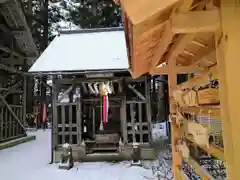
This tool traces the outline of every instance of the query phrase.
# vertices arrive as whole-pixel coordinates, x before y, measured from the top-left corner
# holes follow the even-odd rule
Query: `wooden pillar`
[[[92,134],[94,138],[95,136],[96,132],[95,134],[96,128],[96,121],[95,123],[96,119],[96,111],[95,107],[93,107],[91,108],[92,112]]]
[[[65,114],[65,110],[66,106],[63,104],[59,107],[61,107],[61,119],[62,133],[63,133],[62,136],[62,142],[63,144],[68,143],[70,142],[66,142],[66,130],[65,132],[66,128],[66,123],[65,125],[66,119],[64,118],[66,118]],[[67,107],[69,107],[68,105]]]
[[[33,112],[34,96],[34,83],[35,85],[34,77],[32,76],[28,76],[26,80],[27,82],[26,92],[27,96],[26,103],[26,111],[27,113],[31,113]],[[27,20],[30,31],[32,32],[33,16],[33,0],[28,0],[27,3]],[[29,65],[26,66],[28,66],[26,70],[25,68],[25,71],[28,71],[29,67]]]
[[[151,144],[152,140],[152,120],[151,105],[151,96],[150,92],[151,82],[150,77],[146,77],[145,80],[145,89],[146,105],[146,113],[148,125],[149,137],[149,141]]]
[[[79,101],[77,107],[77,144],[78,146],[81,145],[82,141],[82,134],[83,132],[81,131],[84,131],[84,127],[82,130],[83,124],[83,120],[81,115],[82,113],[82,98],[79,98]]]
[[[240,23],[239,19],[240,15],[240,1],[230,0],[221,0],[221,12],[222,28],[222,32],[216,34],[217,55],[218,61],[220,84],[221,107],[222,123],[223,127],[224,149],[227,171],[227,175],[229,180],[236,180],[240,179],[240,172],[238,168],[240,160],[240,138],[239,134],[240,120],[239,106],[240,98],[240,85],[237,79],[239,72],[240,63],[239,59],[240,57],[239,53],[240,41]]]
[[[56,84],[55,82],[56,78],[57,77],[53,76],[52,81],[52,147],[51,151],[52,155],[51,159],[53,163],[54,159],[55,160],[53,156],[54,156],[53,152],[56,147],[57,147],[58,143],[58,122],[57,107],[57,103],[58,87],[57,89]]]
[[[126,111],[127,111],[126,99],[126,95],[125,92],[121,103],[121,122],[122,126],[120,127],[122,127],[123,139],[123,143],[126,144],[127,144],[128,141],[127,136],[127,115]]]
[[[23,85],[23,95],[22,99],[23,111],[23,116],[22,114],[23,121],[23,123],[26,127],[27,125],[26,117],[27,103],[27,99],[26,101],[27,97],[27,78],[28,77],[24,76]]]
[[[131,127],[132,131],[132,137],[133,141],[132,139],[133,143],[136,143],[136,134],[135,130],[136,132],[135,127],[135,110],[134,105],[136,104],[132,103],[130,105],[130,113],[131,123],[132,129]]]
[[[181,160],[180,155],[177,151],[176,145],[178,137],[178,131],[175,119],[176,111],[176,106],[173,97],[173,92],[176,88],[177,84],[177,80],[176,65],[176,58],[171,58],[168,65],[169,70],[168,71],[168,77],[169,95],[170,109],[171,121],[172,119],[171,126],[171,133],[172,151],[172,168],[174,176],[175,177],[177,177],[178,172],[177,171],[179,167],[181,164]]]
[[[26,117],[27,109],[27,84],[28,86],[27,81],[27,76],[24,76],[23,79],[23,91],[22,100],[23,110],[23,114],[21,118],[23,119],[23,123],[26,127],[27,125]],[[27,61],[25,58],[24,63],[24,71],[25,71],[29,70],[27,68],[28,64],[27,66]]]

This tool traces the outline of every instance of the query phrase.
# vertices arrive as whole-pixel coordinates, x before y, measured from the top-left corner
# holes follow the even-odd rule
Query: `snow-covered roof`
[[[122,28],[109,28],[105,29],[82,30],[78,31],[68,31],[60,33],[60,35],[55,37],[55,38],[37,60],[30,69],[29,72],[46,72],[50,73],[53,72],[79,72],[84,71],[107,70],[127,70],[129,66],[125,36],[124,32]]]

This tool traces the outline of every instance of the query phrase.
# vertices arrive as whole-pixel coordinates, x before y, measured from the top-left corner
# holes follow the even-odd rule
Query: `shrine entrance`
[[[106,123],[103,118],[104,112],[102,97],[99,97],[99,99],[96,99],[93,103],[88,100],[84,100],[83,107],[83,139],[86,146],[86,154],[99,153],[114,153],[118,152],[119,146],[119,142],[123,137],[122,121],[121,110],[122,99],[115,97],[109,97],[109,108],[107,113],[108,117],[108,121]]]
[[[76,102],[59,102],[56,104],[57,108],[57,113],[54,119],[58,119],[57,125],[58,127],[56,132],[57,134],[57,140],[59,148],[63,143],[68,143],[76,147],[81,145],[83,142],[86,146],[86,153],[89,154],[99,152],[117,152],[120,138],[122,138],[121,119],[120,111],[121,107],[121,99],[110,100],[110,109],[108,113],[109,118],[108,122],[104,123],[103,121],[102,114],[103,107],[100,100],[92,102],[88,99],[84,100],[77,99]]]

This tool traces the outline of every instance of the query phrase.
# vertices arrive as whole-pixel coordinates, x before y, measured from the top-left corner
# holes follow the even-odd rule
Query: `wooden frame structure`
[[[186,172],[186,165],[202,179],[214,179],[214,175],[206,171],[200,164],[201,155],[204,153],[223,161],[227,170],[227,178],[231,180],[238,180],[240,177],[240,173],[237,169],[239,160],[239,154],[240,142],[238,136],[239,114],[238,109],[239,97],[239,85],[235,80],[238,73],[238,47],[240,35],[237,33],[240,28],[238,18],[240,14],[240,6],[239,2],[231,0],[165,0],[161,1],[155,0],[150,1],[144,0],[139,0],[137,4],[133,1],[127,0],[119,0],[118,2],[121,6],[124,12],[126,38],[128,42],[132,77],[138,77],[147,73],[154,75],[168,74],[172,144],[173,167],[174,179],[187,179]],[[176,78],[178,74],[189,74],[189,80],[181,84],[177,84]]]
[[[78,161],[99,160],[104,160],[113,159],[117,160],[124,159],[132,159],[134,145],[138,144],[141,150],[141,158],[146,159],[150,159],[154,158],[154,151],[151,147],[151,130],[152,126],[151,123],[149,77],[143,77],[133,81],[130,75],[127,71],[120,73],[115,73],[109,70],[103,73],[114,73],[114,77],[104,78],[87,78],[83,75],[66,75],[62,78],[55,77],[53,82],[53,135],[54,161],[59,161],[62,145],[65,143],[70,143],[73,147],[73,153],[74,159]],[[109,96],[111,113],[112,117],[109,123],[103,125],[103,130],[100,130],[102,119],[102,97],[98,94],[97,96],[93,91],[94,87],[102,83],[103,82],[112,82],[114,93]],[[77,97],[76,90],[80,92],[81,96]],[[64,100],[64,96],[68,101]],[[110,138],[116,136],[115,139]]]
[[[1,20],[0,29],[1,38],[0,53],[0,71],[1,75],[0,82],[0,143],[12,140],[13,139],[22,137],[26,135],[26,121],[26,94],[27,82],[26,77],[24,71],[26,72],[28,70],[28,66],[31,65],[31,58],[37,57],[37,50],[31,34],[21,5],[21,1],[9,0],[4,1],[0,0],[0,16]]]

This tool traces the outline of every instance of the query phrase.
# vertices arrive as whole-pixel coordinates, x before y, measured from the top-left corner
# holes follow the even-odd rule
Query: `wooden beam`
[[[176,59],[179,54],[185,49],[188,44],[192,43],[192,42],[196,35],[194,34],[186,34],[188,35],[183,35],[179,36],[170,50],[169,50],[167,55],[166,56],[166,62],[172,61],[172,59]]]
[[[147,99],[138,91],[130,84],[128,84],[128,88],[132,90],[141,100],[145,101]]]
[[[9,0],[0,0],[0,3],[4,3]]]
[[[209,116],[210,112],[211,114],[211,118],[214,118],[216,120],[221,120],[221,112],[220,108],[206,107],[197,107],[191,106],[193,107],[181,107],[179,108],[179,112],[186,113],[190,113],[188,114],[194,113],[195,115],[202,116]]]
[[[59,97],[57,98],[57,102],[61,102],[65,97],[65,95],[66,97],[73,88],[73,86],[71,86],[66,90],[65,90],[63,94]]]
[[[215,41],[214,34],[208,41],[206,44],[203,44],[206,46],[202,47],[201,48],[198,52],[196,56],[191,59],[191,63],[195,65],[196,65],[204,61],[206,61],[206,57],[211,55],[216,54],[215,47]],[[196,43],[196,41],[193,41],[193,43]]]
[[[60,79],[56,79],[56,84],[59,85],[72,85],[74,82],[75,84],[88,83],[103,82],[108,81],[115,82],[119,82],[123,80],[123,78],[119,77],[113,77],[109,78],[93,78],[95,79],[88,78],[90,79],[86,78],[68,78]],[[130,77],[125,79],[129,80],[127,79],[131,80],[132,78]]]
[[[0,50],[1,50],[14,56],[17,57],[24,59],[24,55],[20,54],[22,53],[15,52],[15,51],[10,49],[10,48],[2,46],[0,46]]]
[[[7,93],[6,91],[2,96],[4,98],[6,98],[9,94],[14,93],[18,86],[21,85],[22,81],[19,81],[17,82],[7,89]]]
[[[154,70],[158,64],[159,62],[162,58],[165,52],[166,52],[169,45],[172,42],[174,34],[172,32],[171,27],[169,22],[168,21],[165,25],[163,33],[159,42],[157,46],[153,57],[151,63],[150,71]]]
[[[19,74],[25,76],[35,76],[29,73],[20,71],[15,69],[11,67],[5,66],[7,65],[0,64],[0,69],[2,69],[11,73],[14,73]]]
[[[203,70],[195,66],[189,65],[191,66],[177,66],[176,69],[176,73],[179,74],[197,73],[202,71]],[[166,66],[155,68],[155,69],[150,71],[150,74],[153,75],[165,75],[169,73],[169,69],[167,65]]]
[[[240,66],[239,57],[240,35],[239,31],[240,29],[240,23],[239,19],[240,15],[240,1],[232,0],[221,0],[221,8],[222,32],[216,33],[216,40],[217,52],[218,66],[220,82],[220,91],[221,105],[221,112],[223,129],[224,151],[226,163],[227,173],[227,179],[236,180],[240,179],[239,163],[240,161],[240,138],[239,134],[240,120],[239,106],[240,98],[240,85],[237,81],[239,74],[239,64]]]
[[[173,39],[175,34],[176,33],[172,32],[171,24],[170,23],[166,23],[163,33],[162,37],[159,42],[157,46],[153,57],[151,62],[150,71],[155,69],[159,62],[163,57],[168,47],[173,41]],[[203,1],[202,1],[195,6],[192,6],[193,2],[193,0],[183,0],[185,1],[181,1],[181,4],[178,9],[179,13],[189,12],[188,11],[194,8],[196,8],[196,10],[202,10],[205,5],[209,2],[209,0]],[[174,13],[173,11],[172,15]]]
[[[213,37],[209,39],[208,43],[206,43],[206,46],[199,49],[197,52],[196,56],[192,58],[189,61],[187,65],[194,65],[204,70],[217,64],[216,59],[215,42],[214,35]]]
[[[24,59],[16,58],[8,57],[10,58],[1,58],[1,64],[3,64],[7,66],[22,65],[24,64]]]
[[[27,62],[27,64],[32,64],[32,62],[33,64],[32,59],[30,59],[24,58],[26,59],[15,57],[16,58],[10,56],[8,57],[1,58],[1,64],[3,64],[7,66],[12,65],[23,65],[26,60]]]
[[[174,33],[172,31],[171,27],[171,23],[169,22],[167,22],[164,28],[163,34],[162,35],[160,41],[157,46],[152,60],[151,63],[150,70],[151,72],[151,69],[155,69],[159,62],[162,58],[168,47],[172,42],[174,37]],[[193,2],[193,0],[184,0],[186,1],[181,1],[181,6],[180,4],[179,11],[181,12],[185,12],[189,11],[190,8]],[[172,14],[175,13],[173,10]]]
[[[218,9],[214,9],[216,10],[202,11],[194,11],[185,13],[181,13],[173,15],[172,18],[172,25],[171,23],[173,33],[190,33],[209,32],[215,32],[220,26],[220,14]]]
[[[177,3],[180,1],[178,0],[160,0],[162,1],[156,0],[147,1],[145,0],[138,0],[137,4],[135,1],[127,0],[120,0],[120,4],[127,14],[133,25],[138,24],[158,14],[160,14],[166,9],[171,7]]]
[[[185,12],[189,11],[193,3],[193,0],[183,0],[179,3],[181,3],[179,9],[180,12]]]

